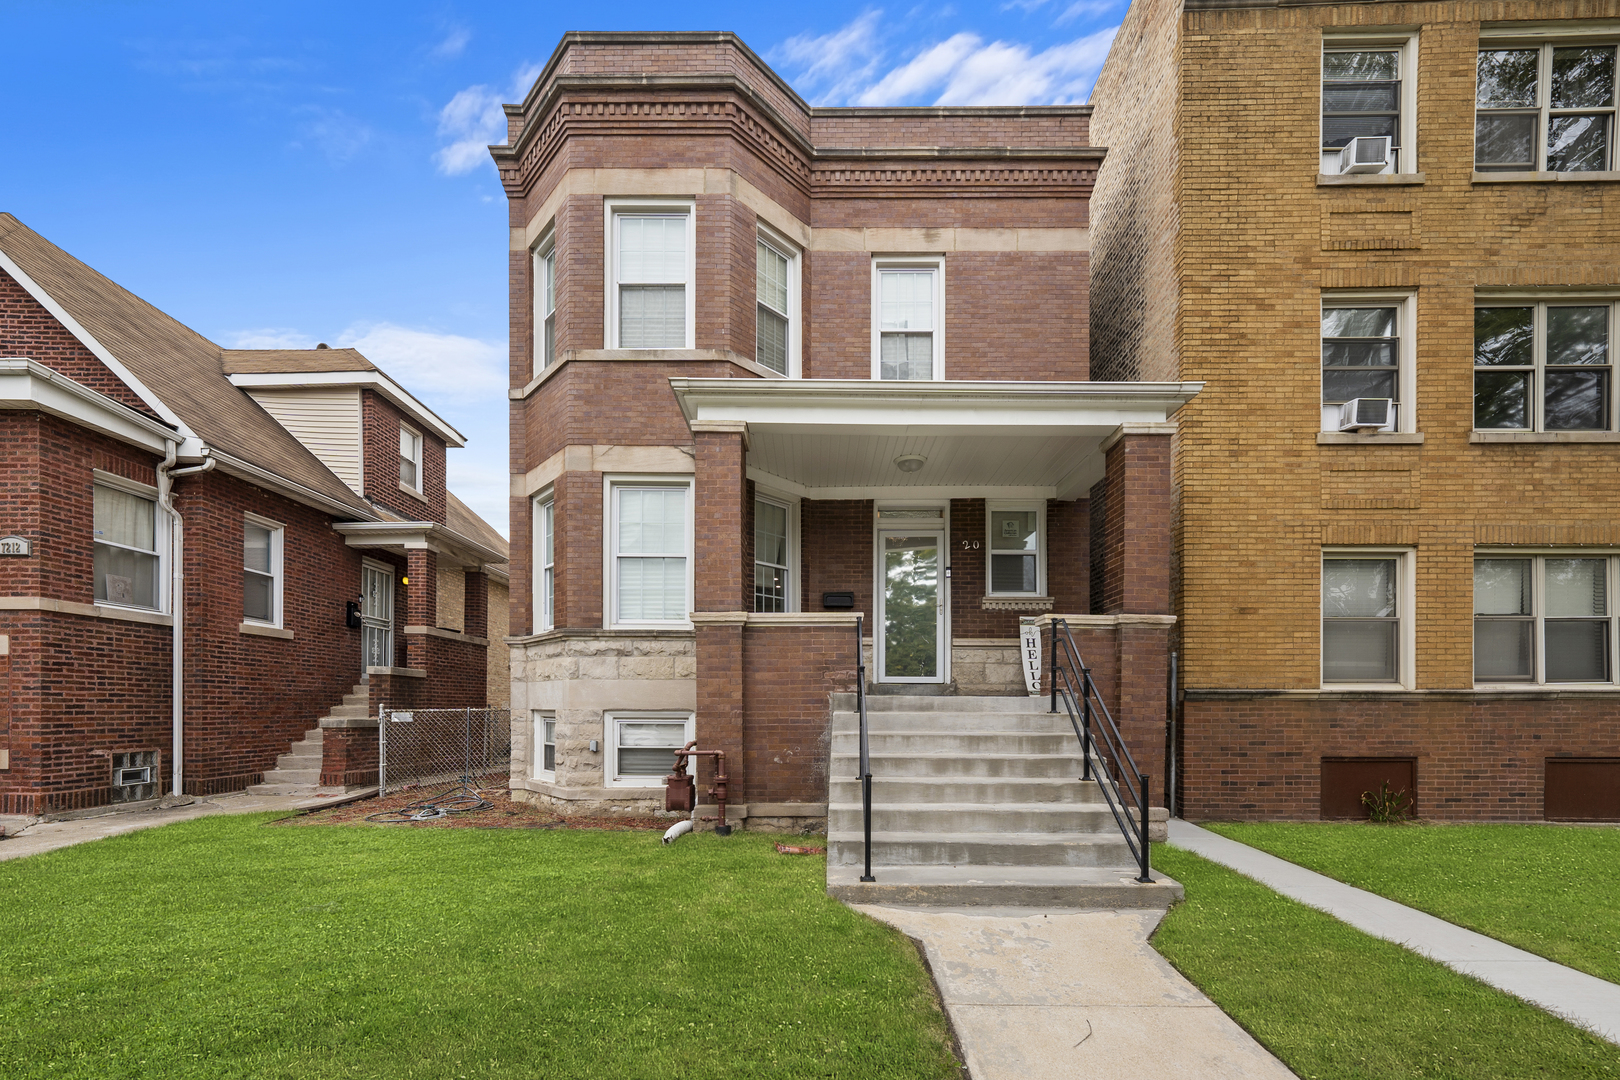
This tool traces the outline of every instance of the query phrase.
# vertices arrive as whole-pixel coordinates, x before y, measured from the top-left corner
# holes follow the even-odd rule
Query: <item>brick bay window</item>
[[[873,261],[873,378],[884,380],[943,380],[943,294],[944,260],[939,258],[912,259],[884,258]]]
[[[786,376],[797,375],[798,329],[796,324],[798,259],[796,249],[773,234],[762,231],[757,239],[756,262],[756,364]]]
[[[661,787],[675,760],[672,751],[682,748],[694,738],[694,719],[691,713],[642,713],[608,712],[603,715],[608,752],[607,787]]]
[[[1610,342],[1616,306],[1611,300],[1545,302],[1480,299],[1475,311],[1475,429],[1538,432],[1615,430]]]
[[[1321,173],[1331,175],[1350,173],[1415,173],[1415,72],[1410,69],[1416,53],[1416,37],[1373,38],[1325,36],[1323,41],[1320,121]],[[1388,147],[1370,140],[1388,139]],[[1370,141],[1350,146],[1358,138]]]
[[[610,567],[609,606],[613,626],[660,628],[689,628],[692,590],[692,543],[691,482],[621,480],[609,483],[608,563]]]
[[[787,612],[797,609],[796,584],[793,569],[796,546],[793,527],[796,518],[795,507],[786,499],[759,497],[754,505],[754,612]]]
[[[1348,294],[1324,293],[1321,313],[1322,431],[1407,432],[1415,430],[1413,411],[1402,406],[1414,396],[1411,339],[1414,299],[1409,295]],[[1346,403],[1370,399],[1373,406],[1379,406],[1377,399],[1389,399],[1387,422],[1378,427],[1358,427],[1356,421],[1378,413],[1382,408],[1346,410]]]
[[[606,335],[610,349],[694,349],[695,261],[694,206],[689,202],[621,202],[609,200],[607,204],[610,256],[607,269],[609,280]]]
[[[160,610],[164,597],[160,542],[167,539],[162,516],[158,511],[155,490],[98,472],[93,491],[93,556],[94,600],[118,606]]]
[[[418,493],[422,493],[422,438],[421,434],[401,424],[399,437],[400,451],[399,481],[402,488]]]
[[[1613,555],[1574,554],[1524,555],[1517,553],[1480,553],[1474,563],[1474,677],[1476,684],[1612,684],[1615,670],[1614,585],[1617,559]]]
[[[553,239],[548,237],[537,247],[534,262],[536,351],[540,371],[548,368],[556,361],[556,283],[557,255]]]
[[[248,515],[244,521],[243,617],[246,622],[278,627],[282,625],[282,578],[284,529],[279,524]]]
[[[1322,681],[1324,685],[1381,685],[1391,688],[1410,687],[1412,631],[1409,613],[1412,609],[1410,552],[1352,550],[1324,552],[1322,562],[1322,621],[1321,644]]]
[[[533,617],[536,633],[552,629],[555,625],[555,499],[549,494],[536,500],[534,506],[534,542]]]
[[[1616,45],[1611,42],[1555,44],[1544,42],[1482,41],[1477,63],[1475,167],[1476,171],[1577,173],[1615,170]]]

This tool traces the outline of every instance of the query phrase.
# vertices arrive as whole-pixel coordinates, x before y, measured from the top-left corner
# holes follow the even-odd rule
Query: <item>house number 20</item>
[[[962,540],[961,545],[964,550],[978,550],[981,546],[981,542],[977,540],[970,541],[968,540]]]

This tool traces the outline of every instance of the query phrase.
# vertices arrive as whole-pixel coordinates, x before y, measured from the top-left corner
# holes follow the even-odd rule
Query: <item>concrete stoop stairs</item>
[[[1082,781],[1080,746],[1066,714],[1049,714],[1040,698],[897,695],[868,696],[870,761],[873,778],[873,883],[862,883],[863,831],[859,762],[859,721],[854,694],[834,694],[831,736],[828,820],[828,893],[851,903],[1111,909],[1167,906],[1182,896],[1181,885],[1155,871],[1153,884],[1138,884],[1136,864],[1096,781]],[[1162,835],[1164,810],[1154,815],[1156,834]]]
[[[319,784],[323,753],[323,730],[318,720],[317,726],[306,732],[302,740],[292,744],[291,749],[278,757],[276,767],[265,773],[260,784],[249,786],[245,791],[255,795],[290,795],[301,796],[342,794],[347,790],[340,786],[323,786]],[[370,716],[368,687],[364,683],[354,685],[339,705],[332,708],[324,719],[361,719]]]

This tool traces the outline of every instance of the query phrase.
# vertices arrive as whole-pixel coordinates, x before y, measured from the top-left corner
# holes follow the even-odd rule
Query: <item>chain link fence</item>
[[[458,786],[473,790],[503,790],[508,787],[511,758],[511,721],[508,709],[481,708],[393,710],[382,704],[379,718],[380,796],[404,791]]]

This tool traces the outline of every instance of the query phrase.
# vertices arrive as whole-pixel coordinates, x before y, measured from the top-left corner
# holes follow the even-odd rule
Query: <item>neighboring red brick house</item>
[[[1020,617],[1064,614],[1084,628],[1134,750],[1162,790],[1169,632],[1169,419],[1199,384],[1090,381],[1088,199],[1104,152],[1088,144],[1089,107],[812,109],[731,33],[568,34],[521,105],[508,106],[509,145],[491,148],[510,200],[513,525],[512,703],[531,723],[514,725],[514,791],[521,797],[585,806],[647,805],[678,746],[689,738],[728,752],[735,814],[759,825],[806,826],[826,815],[829,693],[854,687],[856,614],[864,613],[873,683],[986,695],[1024,695],[1016,645]]]
[[[0,813],[47,813],[153,798],[167,791],[209,795],[252,786],[301,735],[365,680],[374,703],[482,705],[487,699],[485,566],[506,562],[505,550],[446,525],[445,450],[464,443],[458,433],[353,350],[225,351],[48,243],[8,214],[0,215],[0,661],[7,673],[0,701]],[[350,726],[329,733],[322,779],[329,784],[376,782],[375,730]],[[441,629],[435,612],[441,574],[462,574],[463,611],[454,630]]]

